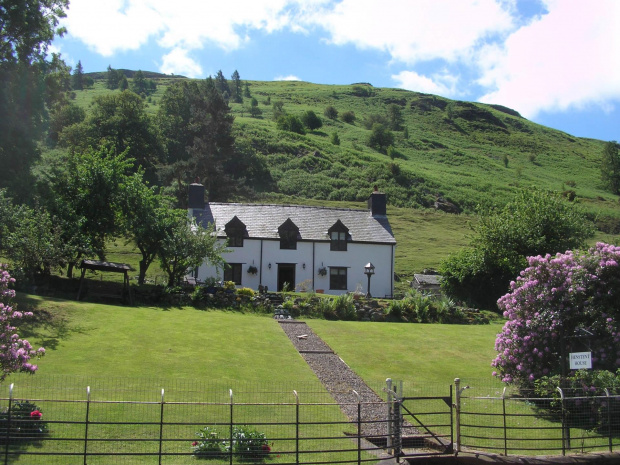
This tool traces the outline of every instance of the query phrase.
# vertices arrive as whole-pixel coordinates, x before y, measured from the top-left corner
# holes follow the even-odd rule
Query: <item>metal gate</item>
[[[397,459],[410,457],[429,456],[452,454],[454,450],[453,389],[451,384],[445,396],[403,396],[402,383],[395,384],[388,378],[387,383],[389,428],[388,435],[388,449]]]

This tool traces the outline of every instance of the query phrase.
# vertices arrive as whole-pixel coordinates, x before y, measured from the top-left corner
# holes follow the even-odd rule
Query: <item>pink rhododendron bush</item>
[[[528,266],[511,284],[511,291],[498,300],[498,305],[508,320],[496,340],[495,348],[498,353],[492,365],[497,370],[493,373],[504,382],[526,387],[533,386],[535,380],[561,373],[562,353],[569,354],[572,343],[578,352],[592,350],[593,369],[616,371],[620,365],[620,334],[618,325],[620,318],[620,247],[599,243],[587,251],[569,251],[563,254],[529,257]],[[587,335],[586,331],[593,334],[586,339],[574,337],[580,332]]]
[[[37,369],[37,365],[30,363],[31,359],[42,356],[45,351],[42,347],[35,351],[28,341],[19,337],[15,326],[15,322],[23,318],[32,316],[32,312],[19,312],[11,305],[11,301],[16,292],[8,287],[15,281],[6,269],[6,265],[0,265],[0,365],[1,369],[0,378],[0,383],[11,373],[20,371],[34,373]]]

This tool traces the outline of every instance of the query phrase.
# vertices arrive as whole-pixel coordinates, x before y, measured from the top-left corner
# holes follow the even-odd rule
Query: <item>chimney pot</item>
[[[368,207],[370,211],[372,216],[386,216],[386,206],[387,202],[385,193],[381,193],[376,190],[369,196],[368,202]]]
[[[191,209],[197,209],[204,210],[205,206],[205,189],[203,185],[198,183],[193,183],[189,185],[188,200],[188,207]]]

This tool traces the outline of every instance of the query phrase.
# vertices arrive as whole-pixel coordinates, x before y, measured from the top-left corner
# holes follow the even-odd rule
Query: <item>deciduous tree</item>
[[[620,165],[619,144],[615,141],[610,141],[605,144],[602,155],[601,162],[601,178],[605,188],[615,194],[620,193]]]
[[[440,266],[440,273],[443,277],[442,286],[449,295],[481,308],[494,309],[497,299],[508,291],[510,281],[514,279],[527,263],[526,257],[550,253],[556,253],[583,246],[586,240],[594,234],[594,226],[579,208],[557,195],[537,190],[521,190],[510,203],[500,210],[482,212],[480,220],[474,228],[475,233],[470,247],[448,257]]]
[[[225,247],[218,245],[217,238],[212,229],[208,229],[196,224],[193,220],[188,218],[185,210],[177,210],[176,218],[167,230],[159,252],[160,264],[168,277],[168,287],[178,285],[189,269],[197,267],[207,260],[213,265],[222,267],[223,263],[221,255]]]
[[[136,244],[142,256],[139,262],[139,269],[138,284],[144,284],[146,273],[151,263],[155,260],[165,238],[178,219],[179,213],[173,210],[168,200],[154,187],[150,187],[145,183],[141,173],[136,173],[128,179],[123,187],[122,203],[123,221],[123,228],[127,237]]]
[[[47,50],[55,35],[64,33],[64,29],[58,27],[59,19],[65,16],[65,10],[68,4],[68,0],[35,0],[31,1],[0,0],[0,167],[0,185],[7,187],[21,198],[29,196],[27,188],[31,183],[28,170],[39,155],[37,144],[45,127],[46,109],[46,72],[53,64],[46,62]]]
[[[368,139],[368,146],[380,152],[385,153],[388,147],[394,144],[394,138],[393,133],[382,124],[376,122],[372,127],[371,133]]]
[[[133,164],[132,160],[126,158],[126,152],[116,155],[113,149],[102,149],[97,150],[89,149],[84,152],[75,152],[44,159],[45,169],[39,169],[40,176],[39,187],[42,198],[46,199],[48,212],[53,215],[62,232],[62,240],[70,256],[68,263],[67,275],[71,277],[74,266],[83,258],[96,256],[104,260],[106,240],[122,232],[119,221],[124,194],[123,187],[126,182]]]
[[[294,115],[286,115],[286,114],[279,117],[277,121],[277,128],[281,130],[292,132],[300,134],[305,134],[304,126],[300,118]]]
[[[321,128],[323,124],[322,120],[316,115],[314,111],[308,110],[303,114],[301,119],[305,127],[312,131]]]
[[[331,106],[326,107],[324,111],[324,115],[328,118],[332,120],[336,120],[338,116],[338,110],[334,107],[330,105]]]
[[[15,276],[24,282],[33,282],[38,277],[49,277],[53,271],[60,270],[67,262],[68,257],[66,248],[62,238],[62,233],[60,225],[48,212],[41,208],[33,209],[25,205],[15,206],[12,221],[12,226],[8,229],[5,239],[5,253],[9,260]]]
[[[127,151],[127,158],[133,159],[136,164],[134,170],[141,166],[145,171],[147,179],[155,180],[155,167],[162,156],[162,148],[158,139],[154,125],[146,112],[145,105],[141,97],[130,91],[119,92],[95,97],[89,116],[81,123],[64,128],[59,137],[59,144],[74,151],[86,151],[90,147],[97,147],[103,144],[113,148],[116,155]]]
[[[389,122],[389,126],[391,130],[395,131],[399,131],[402,127],[403,121],[402,111],[400,106],[396,104],[390,104],[387,108],[387,117]]]

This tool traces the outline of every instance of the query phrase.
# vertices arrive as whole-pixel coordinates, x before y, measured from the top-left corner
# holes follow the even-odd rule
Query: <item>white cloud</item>
[[[67,16],[63,23],[67,28],[71,37],[79,39],[104,57],[119,51],[138,49],[154,37],[163,48],[181,47],[186,50],[202,48],[205,43],[211,43],[225,50],[235,50],[248,40],[247,30],[258,29],[271,32],[292,24],[292,19],[287,9],[288,4],[297,4],[299,0],[237,0],[216,3],[199,0],[107,0],[103,2],[95,2],[91,0],[71,0]],[[313,5],[325,0],[305,0],[304,4]]]
[[[276,81],[301,81],[301,79],[294,75],[288,75],[286,76],[278,76],[273,79]]]
[[[578,0],[548,0],[547,5],[548,13],[512,34],[502,46],[489,47],[482,50],[478,58],[482,73],[479,83],[493,89],[480,99],[485,102],[502,104],[514,108],[530,119],[542,111],[564,111],[571,108],[580,108],[593,104],[599,105],[603,110],[610,111],[609,99],[620,99],[620,2],[613,0],[598,0],[594,2],[585,2]]]
[[[162,73],[183,75],[192,78],[203,77],[203,71],[201,65],[188,56],[188,51],[180,48],[175,48],[170,52],[163,56],[163,62],[159,69]]]
[[[130,1],[128,6],[123,9],[125,2],[121,0],[108,0],[104,2],[95,2],[91,0],[72,0],[66,18],[62,23],[68,28],[68,37],[77,38],[101,55],[110,56],[117,51],[130,50],[137,50],[148,41],[149,37],[161,30],[164,26],[161,16],[145,1]]]
[[[503,34],[514,28],[513,19],[508,10],[508,5],[496,0],[458,1],[448,0],[381,0],[344,0],[331,10],[316,15],[312,21],[325,28],[331,35],[330,41],[336,45],[352,44],[362,49],[375,49],[388,52],[394,60],[410,64],[426,60],[441,59],[451,61],[468,57],[479,42],[492,35]]]
[[[459,95],[457,88],[458,79],[446,73],[433,75],[432,77],[423,76],[413,71],[403,71],[398,74],[392,75],[392,79],[396,81],[398,87],[409,90],[425,93],[435,94],[447,97],[455,97]]]

